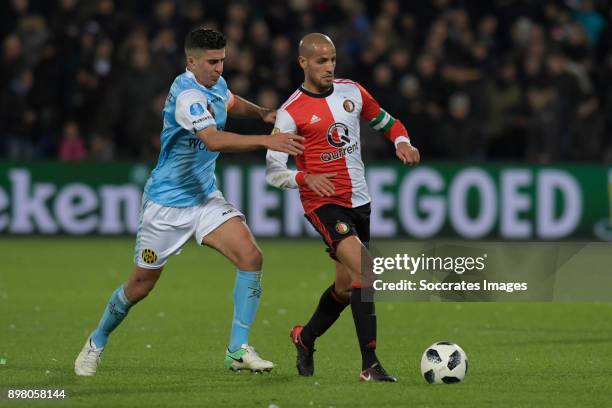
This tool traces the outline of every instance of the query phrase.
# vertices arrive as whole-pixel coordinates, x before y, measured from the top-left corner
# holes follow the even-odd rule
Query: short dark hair
[[[205,28],[196,28],[189,32],[185,40],[185,50],[201,49],[204,50],[213,49],[211,50],[221,49],[226,46],[226,40],[224,35],[220,32],[213,29]]]

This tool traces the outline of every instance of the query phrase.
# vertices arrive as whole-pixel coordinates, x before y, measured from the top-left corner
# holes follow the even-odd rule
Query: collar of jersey
[[[307,95],[308,96],[315,98],[325,98],[333,93],[334,89],[333,84],[332,85],[329,89],[322,93],[316,93],[306,90],[302,84],[300,87],[300,91]]]
[[[209,88],[198,82],[193,72],[186,68],[186,73],[187,77],[193,80],[200,86],[206,89],[210,89],[214,87],[216,84]]]

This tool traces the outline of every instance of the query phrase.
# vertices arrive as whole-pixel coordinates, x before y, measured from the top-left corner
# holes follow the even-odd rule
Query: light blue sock
[[[261,282],[261,271],[253,272],[242,271],[238,270],[234,290],[234,311],[231,332],[230,343],[228,349],[231,353],[239,350],[242,344],[248,344],[248,337],[250,329],[255,317],[259,304],[262,289]]]
[[[91,337],[96,347],[105,347],[108,341],[108,338],[110,334],[124,319],[132,305],[126,297],[123,286],[123,285],[114,291],[105,309],[98,326],[91,335]]]

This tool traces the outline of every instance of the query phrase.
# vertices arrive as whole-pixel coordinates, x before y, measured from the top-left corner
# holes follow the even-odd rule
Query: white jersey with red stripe
[[[298,134],[304,137],[304,154],[295,157],[297,172],[287,169],[288,154],[272,151],[267,152],[267,182],[279,188],[299,188],[304,211],[308,213],[325,204],[335,204],[350,208],[361,206],[370,202],[361,153],[360,132],[360,120],[366,120],[373,128],[385,131],[385,135],[393,141],[407,140],[408,135],[403,125],[381,109],[378,103],[365,89],[355,82],[345,79],[336,79],[328,91],[321,94],[314,94],[301,87],[278,109],[274,131]],[[335,194],[329,197],[321,197],[309,188],[304,182],[304,178],[307,173],[337,173],[332,180],[335,188]]]

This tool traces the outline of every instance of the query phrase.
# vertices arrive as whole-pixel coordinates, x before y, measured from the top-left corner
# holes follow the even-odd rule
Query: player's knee
[[[155,283],[148,281],[138,281],[126,288],[126,295],[132,304],[136,303],[140,301],[149,295],[149,294],[153,289]]]
[[[260,249],[253,245],[248,248],[246,248],[239,253],[237,257],[236,264],[237,268],[243,270],[252,271],[261,270],[263,263],[263,255]]]
[[[334,285],[334,293],[339,300],[346,303],[351,300],[350,299],[351,294],[352,290],[352,287],[350,283],[350,281],[346,282],[336,282]]]

